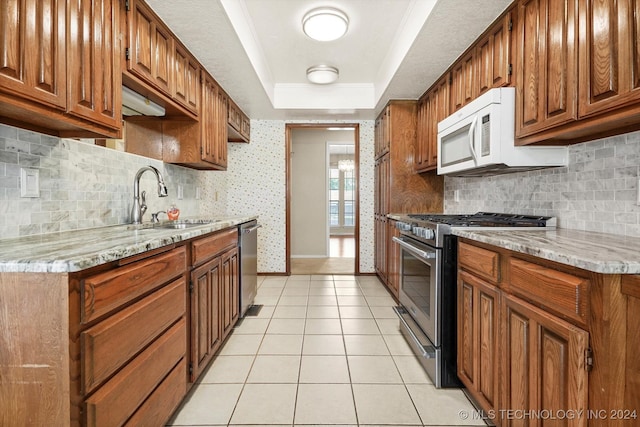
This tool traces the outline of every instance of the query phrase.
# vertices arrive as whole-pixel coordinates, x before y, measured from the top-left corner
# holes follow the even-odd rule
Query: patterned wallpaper
[[[640,169],[640,131],[570,146],[569,167],[556,168],[481,178],[455,178],[445,177],[445,213],[469,213],[479,211],[501,212],[557,216],[559,227],[640,237],[640,207],[638,203],[638,181]],[[460,201],[454,201],[456,190]]]
[[[227,211],[231,214],[258,214],[263,227],[258,234],[259,261],[258,270],[262,272],[284,272],[286,268],[286,211],[285,132],[286,124],[296,122],[251,120],[251,144],[229,144],[229,165],[226,180],[225,186],[227,197],[226,201]],[[373,176],[374,172],[373,121],[360,121],[360,164],[360,270],[364,273],[373,272]],[[316,123],[346,123],[342,121],[331,122],[324,121]]]
[[[181,216],[200,214],[199,204],[195,197],[200,172],[75,140],[57,138],[0,124],[0,218],[0,237],[11,237],[129,223],[135,173],[141,166],[152,165],[159,169],[164,177],[170,196],[166,198],[158,199],[155,176],[147,171],[142,177],[140,189],[147,192],[148,213],[144,216],[147,221],[151,212],[166,210],[173,202],[181,209]],[[20,171],[22,167],[40,170],[40,198],[20,198]],[[177,200],[177,185],[183,186],[183,200]]]

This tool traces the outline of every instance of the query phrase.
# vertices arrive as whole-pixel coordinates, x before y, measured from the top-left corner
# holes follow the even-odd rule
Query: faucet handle
[[[141,196],[141,201],[140,212],[141,212],[140,216],[141,218],[139,219],[142,219],[142,217],[146,211],[147,210],[146,199],[146,191],[142,191]]]
[[[157,223],[159,222],[158,215],[161,213],[165,213],[166,215],[166,211],[157,211],[159,212],[152,213],[151,216],[151,222],[153,223]]]

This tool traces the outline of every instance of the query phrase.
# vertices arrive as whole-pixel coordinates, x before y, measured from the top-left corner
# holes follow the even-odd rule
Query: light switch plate
[[[36,198],[40,197],[39,180],[39,169],[21,168],[20,183],[21,197],[26,198]]]

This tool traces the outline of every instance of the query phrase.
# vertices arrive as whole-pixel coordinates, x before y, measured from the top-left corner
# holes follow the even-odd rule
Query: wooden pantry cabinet
[[[0,0],[0,8],[3,12],[0,21],[0,114],[4,123],[64,137],[119,137],[121,132],[121,116],[120,87],[121,83],[119,31],[119,1],[111,0],[65,2],[61,0]]]
[[[636,332],[628,327],[639,323],[638,311],[633,309],[639,295],[637,276],[594,273],[466,239],[459,239],[458,306],[458,375],[480,408],[493,416],[492,421],[500,426],[516,426],[527,420],[511,416],[516,411],[549,411],[555,415],[567,410],[584,411],[583,416],[556,420],[561,426],[632,426],[638,423],[632,412],[640,406],[640,394],[637,387]],[[587,417],[588,410],[606,412],[607,417]],[[536,426],[537,419],[529,419]]]
[[[387,215],[391,213],[422,213],[442,211],[443,178],[433,174],[420,174],[415,171],[413,158],[416,148],[416,127],[417,105],[416,101],[390,101],[376,120],[375,138],[376,156],[374,171],[375,185],[374,193],[375,251],[375,271],[396,297],[400,283],[392,283],[399,277],[394,272],[393,262],[388,255],[397,253],[391,245],[395,245],[391,240],[393,233]]]

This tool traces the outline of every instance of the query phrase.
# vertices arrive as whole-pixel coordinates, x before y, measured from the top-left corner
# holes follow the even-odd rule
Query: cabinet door
[[[221,343],[220,310],[221,257],[216,257],[195,270],[191,273],[191,375],[190,379],[193,383],[199,376]]]
[[[577,117],[577,62],[577,0],[558,1],[550,0],[521,0],[519,5],[518,34],[519,51],[517,68],[519,73],[516,100],[516,136],[521,137],[533,134],[537,132],[574,121]]]
[[[512,13],[508,12],[504,17],[492,26],[484,37],[478,41],[476,49],[477,86],[478,95],[496,87],[507,86],[511,83],[511,35],[513,26]]]
[[[580,1],[580,28],[585,30],[580,40],[580,98],[579,113],[581,117],[638,102],[640,98],[640,49],[638,35],[640,28],[640,2],[633,0],[608,0],[598,1]]]
[[[216,136],[216,120],[218,88],[214,81],[205,74],[202,84],[201,115],[201,154],[202,160],[215,164],[216,160],[215,140]]]
[[[173,93],[172,95],[175,100],[195,114],[198,114],[200,87],[200,68],[196,60],[178,43],[174,43],[175,47],[174,54],[174,72]]]
[[[496,409],[499,392],[497,349],[498,337],[498,291],[496,287],[462,270],[459,275],[458,288],[458,376],[484,409]]]
[[[400,231],[395,227],[396,221],[389,220],[387,226],[387,239],[388,267],[388,272],[387,276],[388,280],[388,286],[394,295],[397,297],[399,293],[401,261],[401,254],[399,245],[392,241],[392,237],[400,237]]]
[[[525,302],[516,297],[505,296],[503,300],[503,308],[504,335],[502,363],[503,369],[503,400],[501,406],[512,410],[547,410],[554,415],[568,409],[577,411],[586,409],[588,393],[588,376],[585,367],[585,356],[588,345],[588,333]],[[587,417],[578,417],[561,424],[576,427],[587,426]],[[511,419],[502,419],[503,426],[521,425],[523,420]]]
[[[215,127],[216,127],[215,149],[216,153],[216,163],[221,167],[226,169],[227,165],[227,153],[228,131],[227,127],[228,115],[227,108],[228,110],[228,95],[222,90],[218,88],[217,103],[217,110]]]
[[[27,100],[62,110],[66,109],[66,61],[65,20],[66,2],[62,0],[0,0],[0,73],[0,91]]]
[[[417,113],[416,145],[414,157],[414,166],[417,172],[421,172],[429,170],[430,165],[430,140],[431,136],[430,131],[430,124],[432,111],[431,104],[432,106],[430,93],[428,93],[418,102]]]
[[[238,252],[236,247],[222,255],[222,286],[223,290],[222,311],[222,325],[223,337],[229,334],[238,319],[239,315],[239,297]]]
[[[147,5],[138,0],[130,0],[130,8],[127,15],[129,36],[129,49],[128,70],[167,95],[172,96],[172,91],[170,86],[171,76],[173,69],[173,39],[169,31]]]
[[[450,115],[450,78],[448,73],[433,87],[431,95],[432,99],[432,111],[430,115],[429,128],[429,147],[428,164],[431,169],[437,168],[437,145],[438,123]]]
[[[455,112],[467,104],[477,96],[476,80],[474,63],[475,49],[473,49],[459,60],[454,66],[451,73],[452,77],[451,92],[451,112]]]
[[[121,79],[120,48],[118,39],[119,5],[117,0],[78,0],[68,2],[69,28],[67,65],[69,70],[69,82],[68,109],[69,113],[89,120],[95,123],[115,129],[121,128]]]

